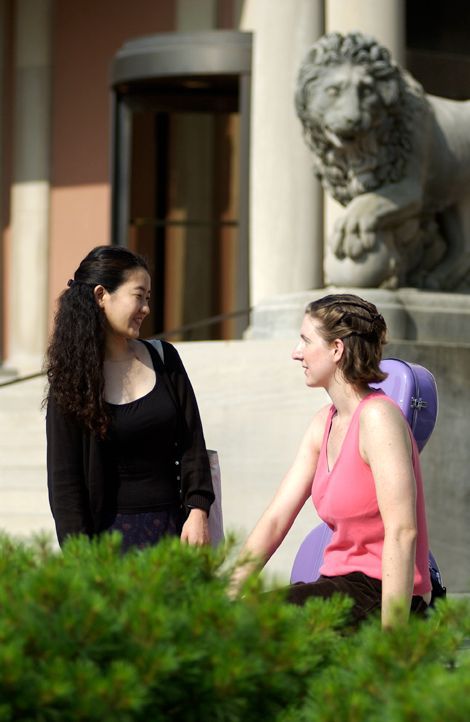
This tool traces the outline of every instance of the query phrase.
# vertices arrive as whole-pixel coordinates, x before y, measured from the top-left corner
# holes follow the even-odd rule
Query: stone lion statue
[[[338,219],[330,239],[326,267],[329,283],[341,285],[396,287],[406,285],[447,290],[470,291],[470,101],[455,101],[425,94],[421,86],[391,59],[389,51],[370,37],[359,33],[344,35],[330,32],[312,46],[300,68],[295,102],[306,140],[314,156],[314,169],[324,188],[345,207],[344,215]]]

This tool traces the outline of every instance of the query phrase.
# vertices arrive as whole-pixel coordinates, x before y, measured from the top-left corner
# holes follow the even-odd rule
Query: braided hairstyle
[[[321,323],[317,333],[328,343],[332,343],[336,339],[341,339],[344,344],[344,353],[339,363],[339,367],[346,381],[356,386],[383,381],[388,375],[381,371],[379,366],[382,358],[382,351],[386,341],[386,326],[383,316],[379,314],[375,305],[353,294],[336,294],[326,296],[309,304],[306,309],[306,314]]]
[[[59,298],[54,327],[46,355],[45,368],[49,384],[48,394],[45,403],[52,397],[64,414],[79,420],[86,428],[104,439],[110,420],[104,397],[104,381],[103,366],[105,351],[106,318],[94,297],[95,286],[102,285],[110,294],[127,280],[129,273],[138,268],[149,270],[146,261],[140,256],[123,247],[113,246],[97,246],[81,262],[73,277],[68,283],[68,287]]]

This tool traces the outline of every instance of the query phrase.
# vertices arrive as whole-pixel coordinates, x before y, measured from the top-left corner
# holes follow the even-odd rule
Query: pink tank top
[[[369,465],[364,462],[359,451],[359,424],[361,408],[370,400],[379,396],[396,403],[382,392],[378,391],[364,398],[359,404],[353,415],[339,455],[332,470],[328,469],[327,444],[333,416],[337,409],[332,405],[329,412],[318,463],[312,486],[312,499],[319,516],[333,529],[333,536],[325,551],[323,565],[319,571],[326,576],[342,575],[355,571],[360,571],[373,578],[382,579],[382,557],[384,529],[378,506],[374,480]],[[410,429],[410,435],[413,447],[412,459],[417,488],[417,523],[418,529],[413,593],[419,596],[431,590],[428,562],[428,540],[422,477],[417,446]]]

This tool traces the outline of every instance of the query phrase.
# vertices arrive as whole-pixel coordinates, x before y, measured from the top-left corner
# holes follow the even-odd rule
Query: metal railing
[[[208,326],[212,326],[223,321],[241,317],[245,315],[249,318],[252,309],[250,307],[249,309],[241,310],[217,315],[181,326],[177,328],[157,334],[153,335],[152,338],[160,339],[164,340],[171,337],[180,335],[201,327]]]
[[[38,371],[33,373],[21,376],[17,376],[4,380],[0,379],[0,389],[4,387],[31,380],[44,376],[45,376],[45,371]]]
[[[216,315],[157,334],[152,335],[151,338],[166,340],[168,338],[181,335],[198,328],[215,325],[223,321],[241,317],[246,315],[249,319],[252,308],[245,309]],[[3,380],[0,377],[0,389],[9,386],[36,379],[45,376],[45,371],[38,371],[22,376],[17,376]]]

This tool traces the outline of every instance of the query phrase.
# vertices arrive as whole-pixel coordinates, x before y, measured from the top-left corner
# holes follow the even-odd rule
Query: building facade
[[[470,97],[469,62],[465,33],[470,12],[466,4],[395,0],[133,0],[0,0],[0,282],[0,362],[4,370],[25,373],[40,369],[56,301],[81,258],[96,244],[124,243],[149,257],[153,274],[153,303],[145,334],[166,333],[182,339],[241,338],[249,324],[249,309],[267,297],[323,286],[323,239],[338,212],[332,201],[325,199],[311,171],[311,158],[302,138],[293,103],[296,73],[305,51],[323,32],[359,30],[374,35],[421,81],[428,92],[456,98]]]

